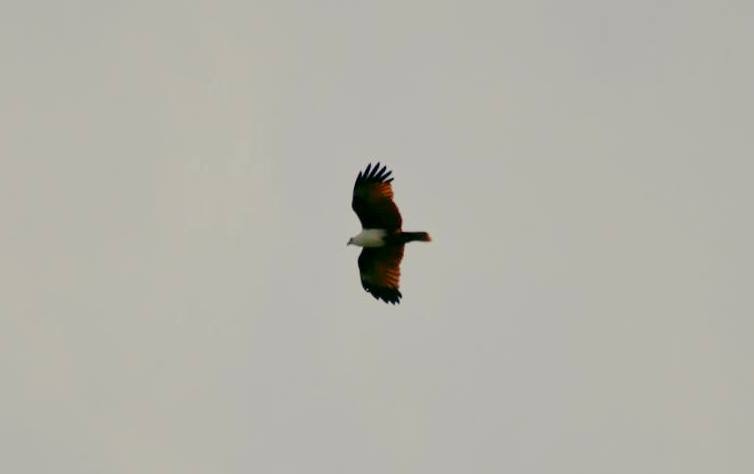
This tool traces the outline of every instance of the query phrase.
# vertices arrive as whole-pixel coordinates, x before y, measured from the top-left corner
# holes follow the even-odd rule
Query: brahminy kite
[[[373,168],[370,163],[363,172],[359,172],[354,185],[352,207],[361,222],[362,230],[359,234],[349,239],[347,245],[356,245],[363,248],[358,260],[361,281],[363,288],[375,298],[393,304],[399,303],[402,295],[399,290],[400,264],[403,256],[405,244],[412,241],[430,242],[431,238],[427,232],[402,232],[402,218],[393,198],[391,172],[378,162]]]

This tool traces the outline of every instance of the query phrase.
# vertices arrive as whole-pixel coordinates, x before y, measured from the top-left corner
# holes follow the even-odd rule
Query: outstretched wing
[[[399,290],[400,264],[403,256],[404,244],[379,247],[364,247],[360,255],[358,261],[362,286],[368,292],[377,299],[393,304],[399,303],[402,296]]]
[[[379,162],[372,168],[370,163],[365,170],[358,175],[354,186],[353,194],[352,207],[361,222],[363,228],[373,228],[391,231],[400,230],[402,223],[401,215],[393,199],[393,193],[391,183],[394,179],[390,176],[393,171],[387,171],[386,166],[381,167]]]

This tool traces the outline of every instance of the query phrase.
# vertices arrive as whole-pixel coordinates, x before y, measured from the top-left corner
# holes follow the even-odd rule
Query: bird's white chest
[[[383,229],[364,229],[359,234],[353,237],[353,243],[358,246],[365,247],[379,247],[384,245],[384,237],[387,232]]]

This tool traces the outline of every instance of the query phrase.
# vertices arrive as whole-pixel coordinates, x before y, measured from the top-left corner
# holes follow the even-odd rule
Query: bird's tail
[[[401,241],[404,243],[415,241],[430,242],[432,237],[426,232],[400,232]]]

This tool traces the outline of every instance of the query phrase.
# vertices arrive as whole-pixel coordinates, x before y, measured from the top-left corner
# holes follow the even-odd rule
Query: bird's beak
[[[350,239],[347,243],[347,245],[348,247],[351,243]]]

